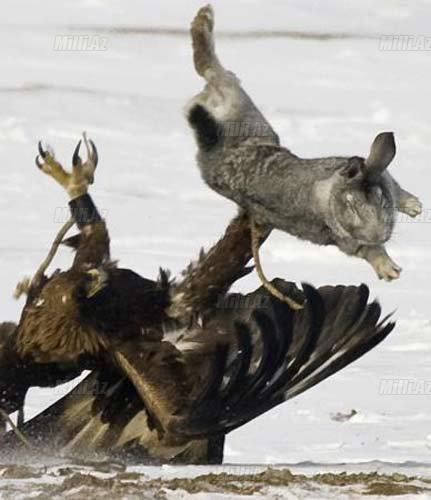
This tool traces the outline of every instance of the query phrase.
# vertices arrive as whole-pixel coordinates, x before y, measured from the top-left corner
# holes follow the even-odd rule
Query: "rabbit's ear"
[[[381,175],[391,162],[396,153],[396,147],[393,132],[384,132],[377,135],[372,144],[369,155],[365,162],[365,170],[367,177],[377,177]]]

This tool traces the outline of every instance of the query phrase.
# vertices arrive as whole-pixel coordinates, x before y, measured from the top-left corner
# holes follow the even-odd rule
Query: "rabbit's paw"
[[[399,278],[402,270],[389,256],[385,255],[380,255],[375,257],[371,263],[379,278],[387,281],[391,281]]]
[[[411,196],[405,198],[401,200],[399,210],[413,218],[421,214],[422,212],[422,204],[419,199],[415,196],[411,195]]]

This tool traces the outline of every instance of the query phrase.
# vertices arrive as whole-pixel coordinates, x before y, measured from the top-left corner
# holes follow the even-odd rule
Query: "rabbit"
[[[192,99],[186,107],[186,116],[195,134],[198,146],[197,160],[203,179],[209,187],[246,210],[260,227],[279,229],[300,238],[321,245],[335,245],[345,254],[362,258],[370,263],[379,278],[389,281],[399,278],[402,269],[388,256],[384,245],[393,233],[397,210],[414,218],[422,212],[422,206],[418,198],[400,187],[387,170],[396,152],[394,136],[392,132],[383,132],[375,138],[366,159],[359,156],[302,159],[280,145],[279,137],[243,89],[237,76],[223,68],[216,55],[213,35],[214,15],[211,5],[200,9],[191,26],[195,69],[207,82],[204,90]]]

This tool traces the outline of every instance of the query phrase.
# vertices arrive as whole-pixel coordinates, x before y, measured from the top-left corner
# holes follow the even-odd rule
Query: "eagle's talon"
[[[40,158],[38,154],[35,159],[35,162],[37,166],[40,170],[43,170],[43,164],[40,160]]]
[[[91,154],[90,152],[89,155],[94,165],[94,167],[97,167],[98,161],[98,152],[96,147],[94,143],[90,138],[88,141],[90,143],[92,150]]]
[[[39,140],[38,145],[38,149],[40,156],[44,159],[46,158],[47,154],[47,152],[43,149],[41,140],[40,142]]]
[[[72,172],[70,173],[64,170],[61,164],[56,160],[54,152],[48,145],[45,150],[42,145],[42,141],[38,141],[38,150],[39,154],[35,160],[37,167],[45,173],[52,177],[68,192],[69,196],[73,199],[87,193],[88,186],[94,182],[94,175],[98,161],[98,155],[96,147],[93,141],[88,140],[84,131],[83,136],[83,140],[87,150],[87,158],[84,162],[79,155],[82,139],[80,140],[75,148],[72,159]]]
[[[97,167],[98,161],[98,152],[96,147],[93,141],[92,140],[87,138],[86,132],[83,132],[83,138],[87,153],[87,162],[85,163],[89,163],[94,169]]]
[[[77,167],[81,167],[82,165],[82,161],[79,155],[80,145],[81,147],[82,140],[79,140],[79,141],[74,151],[72,159],[72,163],[75,168]]]

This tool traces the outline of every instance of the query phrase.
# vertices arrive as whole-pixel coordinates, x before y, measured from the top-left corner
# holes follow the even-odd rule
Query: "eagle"
[[[222,464],[225,437],[228,433],[303,392],[345,367],[378,345],[395,327],[389,316],[383,317],[379,303],[371,300],[368,286],[325,286],[317,288],[303,283],[301,291],[294,283],[281,279],[273,280],[274,286],[305,304],[303,309],[295,310],[262,287],[249,293],[231,293],[231,286],[254,269],[248,264],[252,257],[250,221],[246,213],[240,212],[229,224],[221,239],[189,265],[179,277],[172,279],[164,270],[156,281],[148,279],[111,261],[106,221],[101,218],[87,187],[93,182],[98,159],[96,146],[84,136],[88,159],[84,163],[79,156],[79,142],[73,156],[71,172],[67,172],[56,159],[53,151],[39,146],[38,167],[57,181],[69,193],[71,213],[80,233],[64,241],[76,251],[70,269],[32,279],[19,324],[4,323],[0,327],[0,407],[4,413],[11,413],[22,406],[27,389],[34,386],[55,386],[89,369],[91,373],[65,396],[40,414],[13,430],[0,435],[0,451],[7,454],[52,453],[53,449],[82,458],[105,455],[145,463]],[[260,245],[268,235],[269,231],[260,235]]]

